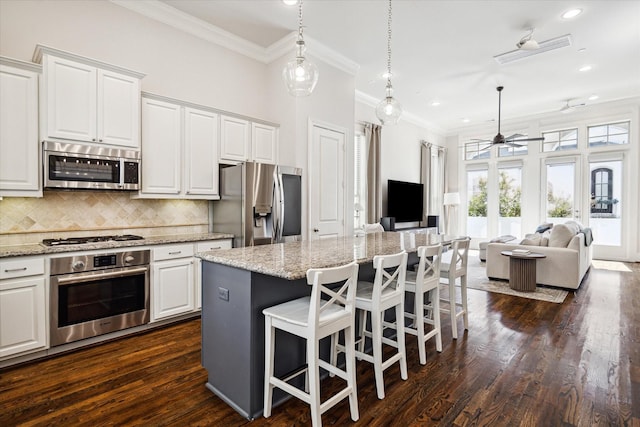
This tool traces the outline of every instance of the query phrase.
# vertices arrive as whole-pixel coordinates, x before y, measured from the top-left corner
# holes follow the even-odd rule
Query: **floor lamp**
[[[451,193],[444,193],[443,204],[445,208],[446,222],[446,234],[451,235],[453,230],[451,215],[455,220],[455,212],[456,208],[460,203],[460,194],[457,192],[453,192]]]

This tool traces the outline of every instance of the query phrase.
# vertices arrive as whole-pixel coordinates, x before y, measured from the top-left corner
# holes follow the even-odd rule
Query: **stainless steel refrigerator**
[[[210,213],[210,231],[226,233],[234,234],[234,247],[249,246],[300,240],[302,232],[302,186],[302,170],[297,168],[249,162],[220,168],[220,200],[212,202]]]

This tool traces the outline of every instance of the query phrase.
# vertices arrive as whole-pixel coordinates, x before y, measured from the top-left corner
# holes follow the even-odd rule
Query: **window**
[[[486,159],[490,157],[490,143],[485,141],[483,142],[477,141],[479,142],[470,142],[465,144],[465,160],[471,160]]]
[[[628,144],[629,140],[629,133],[630,121],[615,123],[588,127],[588,135],[589,147],[596,147],[608,145],[613,145]]]
[[[506,235],[508,234],[517,236],[521,234],[521,195],[522,191],[521,186],[521,166],[507,167],[499,167],[498,181],[499,199],[499,235]]]
[[[487,208],[487,192],[488,170],[484,169],[481,170],[467,170],[467,198],[468,202],[467,213],[467,234],[472,237],[487,237],[488,233]]]
[[[613,209],[613,200],[612,196],[613,182],[613,171],[608,168],[599,168],[591,171],[591,213],[612,213]]]
[[[504,145],[500,146],[498,153],[498,157],[508,157],[524,155],[528,155],[528,146],[525,141],[521,146],[514,146]],[[525,134],[518,137],[521,138],[526,138]],[[517,140],[515,143],[517,144]]]
[[[366,155],[365,138],[364,134],[356,134],[354,142],[354,229],[363,229],[366,221]]]
[[[557,151],[577,149],[578,129],[568,129],[549,132],[543,132],[544,141],[542,144],[542,152],[552,152]]]

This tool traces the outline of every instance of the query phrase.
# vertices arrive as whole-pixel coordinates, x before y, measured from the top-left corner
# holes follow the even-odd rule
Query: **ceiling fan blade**
[[[520,134],[516,133],[516,134],[511,135],[505,138],[505,140],[511,140],[522,137],[525,137],[525,135]]]

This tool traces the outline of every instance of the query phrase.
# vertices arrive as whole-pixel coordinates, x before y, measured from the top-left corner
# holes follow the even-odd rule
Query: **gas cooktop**
[[[111,241],[120,241],[141,240],[145,237],[134,235],[113,235],[111,236],[99,236],[77,237],[62,239],[44,239],[42,242],[43,245],[48,246],[73,245],[92,243],[106,242]]]

